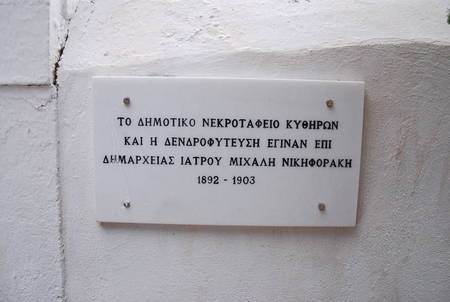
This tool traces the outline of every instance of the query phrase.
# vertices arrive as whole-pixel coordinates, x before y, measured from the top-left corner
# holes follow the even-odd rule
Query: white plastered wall
[[[87,1],[57,1],[61,18],[48,34],[49,57],[36,58],[35,72],[49,66],[48,73],[32,79],[2,68],[0,77],[8,87],[0,87],[0,136],[2,140],[1,207],[0,226],[5,230],[0,239],[0,286],[0,301],[136,301],[447,301],[450,296],[450,206],[449,202],[450,64],[450,26],[446,21],[449,1],[288,1]],[[99,224],[95,221],[92,95],[91,78],[95,75],[127,75],[208,76],[358,80],[366,81],[364,142],[357,227],[352,229],[258,228]],[[52,76],[60,47],[64,40],[66,23],[69,31],[54,87]],[[35,82],[44,87],[22,87]],[[10,87],[9,79],[15,79],[17,87]]]
[[[23,301],[61,301],[64,295],[62,270],[63,260],[61,232],[60,199],[58,190],[57,155],[57,121],[56,90],[53,84],[53,65],[57,61],[60,36],[64,32],[61,2],[44,0],[0,0],[0,302]]]

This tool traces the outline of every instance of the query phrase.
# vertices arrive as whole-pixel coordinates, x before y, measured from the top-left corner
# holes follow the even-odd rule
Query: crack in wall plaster
[[[69,35],[69,24],[67,24],[67,28],[66,32],[64,36],[64,40],[59,50],[58,51],[58,56],[53,68],[53,80],[52,84],[56,87],[57,91],[59,87],[58,78],[58,71],[60,67],[60,62],[61,62],[64,51]]]
[[[64,236],[63,213],[62,201],[61,168],[61,154],[60,145],[61,137],[60,139],[59,120],[60,114],[58,98],[58,85],[54,85],[55,89],[50,99],[55,101],[56,118],[55,125],[55,135],[57,140],[56,157],[56,197],[58,208],[58,234],[59,252],[59,256],[61,279],[61,289],[60,294],[56,298],[60,301],[67,301],[65,288],[66,286],[66,273],[65,250]],[[61,59],[59,57],[58,61]]]
[[[58,55],[53,67],[52,74],[53,72],[53,79],[52,83],[56,88],[57,94],[58,92],[59,87],[58,78],[58,73],[63,54],[69,37],[70,27],[71,22],[77,13],[78,8],[78,4],[77,4],[71,17],[67,17],[65,25],[66,29],[63,39],[63,40],[58,51]]]
[[[65,48],[69,39],[70,25],[78,10],[78,2],[73,12],[72,16],[67,18],[65,23],[66,31],[62,42],[58,51],[58,56],[53,67],[53,79],[52,83],[55,89],[55,93],[51,97],[50,102],[54,100],[56,103],[56,112],[55,133],[57,141],[56,156],[56,177],[58,213],[58,219],[59,223],[58,228],[59,255],[61,275],[61,289],[60,293],[56,298],[61,302],[67,301],[66,290],[66,278],[67,280],[65,252],[64,233],[63,210],[62,202],[63,198],[62,196],[61,169],[61,154],[60,145],[61,137],[59,123],[60,125],[59,88],[58,74]]]

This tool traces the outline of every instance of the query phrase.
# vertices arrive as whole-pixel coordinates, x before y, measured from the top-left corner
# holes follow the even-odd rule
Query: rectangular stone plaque
[[[213,225],[286,226],[355,226],[356,218],[363,120],[364,82],[282,80],[198,78],[154,77],[94,77],[95,119],[95,179],[98,221],[107,222]]]

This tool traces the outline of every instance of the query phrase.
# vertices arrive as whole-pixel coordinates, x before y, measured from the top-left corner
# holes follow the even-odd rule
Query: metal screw
[[[130,208],[131,206],[131,202],[129,201],[125,201],[124,200],[123,205],[125,208]]]
[[[123,102],[125,105],[129,105],[130,103],[130,98],[129,97],[125,97],[124,99],[123,97]]]
[[[328,108],[332,108],[334,104],[334,101],[330,99],[326,101],[326,105]]]
[[[319,211],[323,211],[321,212],[325,211],[326,207],[327,206],[323,203],[319,203],[318,206]]]

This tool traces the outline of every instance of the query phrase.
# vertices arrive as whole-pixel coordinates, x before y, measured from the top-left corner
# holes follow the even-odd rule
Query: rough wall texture
[[[0,172],[0,302],[24,301],[62,301],[64,296],[63,281],[63,252],[61,235],[60,202],[58,187],[57,160],[58,153],[56,89],[52,85],[54,73],[54,64],[58,58],[59,48],[65,28],[66,21],[62,18],[65,1],[37,0],[0,0]]]
[[[0,220],[0,302],[25,301],[60,301],[63,295],[61,265],[62,261],[59,230],[60,222],[57,180],[56,100],[54,90],[48,87],[27,87],[14,86],[0,88]]]
[[[425,44],[407,44],[384,46],[346,47],[294,54],[247,52],[201,58],[186,58],[176,61],[169,59],[134,67],[112,68],[108,67],[62,72],[61,98],[61,116],[62,146],[64,213],[67,266],[67,293],[77,301],[124,301],[139,300],[174,301],[182,299],[188,301],[445,301],[450,297],[449,287],[450,257],[449,249],[450,207],[448,199],[449,133],[449,59],[446,55],[450,48]],[[272,77],[360,79],[366,81],[366,110],[358,226],[354,229],[305,229],[185,227],[134,225],[100,225],[95,222],[94,210],[91,76],[98,74],[125,74],[130,73],[143,75],[154,74],[199,75],[210,76],[227,75]]]
[[[0,0],[0,37],[1,41],[0,46],[0,67],[1,65],[0,80],[0,84],[44,84],[49,83],[50,79],[49,72],[50,68],[48,52],[49,48],[49,1],[41,0],[30,0],[14,1]]]
[[[442,2],[434,2],[427,6],[422,1],[407,2],[359,3],[344,0],[341,4],[288,1],[283,2],[183,1],[128,1],[98,2],[94,4],[81,4],[70,28],[70,35],[60,72],[60,116],[64,227],[67,272],[66,291],[69,298],[77,301],[447,301],[450,296],[449,285],[450,259],[448,179],[449,121],[450,67],[446,10]],[[97,224],[95,220],[93,161],[91,79],[92,75],[179,75],[360,80],[366,81],[366,104],[364,141],[358,226],[354,229],[255,228]]]
[[[212,1],[76,0],[0,0],[0,37],[5,43],[0,44],[0,168],[0,242],[0,301],[228,301],[448,301],[450,296],[450,205],[449,198],[450,102],[450,27],[446,22],[449,1],[400,0],[334,1]],[[92,75],[166,75],[361,80],[366,81],[365,122],[358,225],[353,229],[257,228],[98,224],[94,219],[93,128],[91,79]]]

